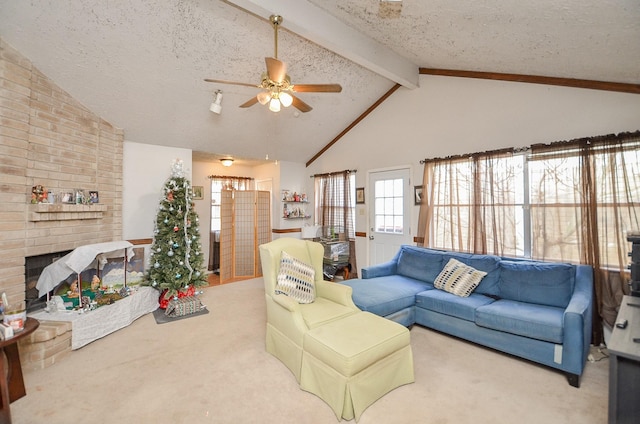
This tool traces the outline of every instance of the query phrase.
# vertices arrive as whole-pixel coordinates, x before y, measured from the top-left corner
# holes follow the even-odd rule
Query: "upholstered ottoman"
[[[333,409],[338,419],[359,419],[364,410],[383,395],[400,386],[414,381],[413,360],[408,329],[397,323],[367,312],[359,312],[311,330],[304,335],[302,365],[300,385],[303,390],[308,391],[320,397]]]

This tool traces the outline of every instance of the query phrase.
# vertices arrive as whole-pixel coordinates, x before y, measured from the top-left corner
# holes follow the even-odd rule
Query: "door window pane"
[[[374,231],[383,233],[404,234],[403,219],[403,206],[404,202],[403,183],[402,177],[396,179],[380,180],[375,183],[374,193],[375,197],[374,201],[375,209],[375,222]]]

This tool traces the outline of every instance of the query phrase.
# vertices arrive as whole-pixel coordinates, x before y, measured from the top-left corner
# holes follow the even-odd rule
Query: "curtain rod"
[[[453,155],[445,157],[426,158],[419,161],[420,165],[429,162],[441,160],[451,160],[469,158],[476,156],[488,154],[497,155],[495,154],[512,153],[519,153],[528,151],[531,147],[527,146],[526,147],[512,148],[506,148],[502,149],[490,150],[482,152],[478,152],[466,154]]]
[[[255,178],[250,177],[246,177],[230,176],[210,175],[208,175],[207,178],[212,179],[237,179],[252,180]]]
[[[349,174],[350,173],[355,173],[358,171],[355,169],[351,169],[353,170],[347,170],[332,172],[320,174],[315,174],[310,176],[310,178],[322,177],[335,175],[345,173]]]
[[[425,164],[426,162],[445,159],[458,159],[470,157],[483,154],[495,154],[511,152],[518,153],[530,151],[532,147],[539,148],[550,146],[554,147],[563,145],[567,145],[581,143],[604,143],[613,141],[616,142],[627,142],[632,139],[640,138],[640,129],[632,132],[623,132],[616,134],[612,134],[597,136],[584,137],[566,141],[559,141],[548,143],[538,143],[531,146],[493,150],[477,153],[450,156],[443,158],[438,158],[424,159],[420,160],[420,164]]]

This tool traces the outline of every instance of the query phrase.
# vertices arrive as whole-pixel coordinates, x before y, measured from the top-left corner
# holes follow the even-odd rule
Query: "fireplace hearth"
[[[46,296],[38,297],[38,290],[36,287],[38,279],[45,267],[68,254],[71,250],[51,253],[27,257],[25,259],[25,300],[27,313],[34,312],[46,307]]]

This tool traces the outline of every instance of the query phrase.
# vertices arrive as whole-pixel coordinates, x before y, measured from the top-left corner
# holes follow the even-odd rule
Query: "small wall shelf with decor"
[[[306,209],[309,202],[305,201],[283,201],[283,219],[306,219],[311,218],[311,215],[307,214]]]
[[[291,193],[289,190],[283,190],[282,200],[283,206],[283,210],[282,219],[306,219],[311,218],[311,215],[307,213],[308,200],[307,199],[306,194],[299,194],[296,192]]]

